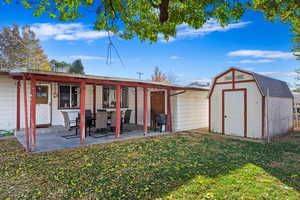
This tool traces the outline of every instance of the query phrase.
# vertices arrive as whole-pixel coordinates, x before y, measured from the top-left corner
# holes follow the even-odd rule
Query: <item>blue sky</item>
[[[297,61],[291,54],[290,49],[292,48],[291,37],[291,33],[288,25],[277,23],[271,23],[265,20],[262,14],[257,12],[247,12],[241,21],[237,23],[232,23],[228,27],[222,28],[213,20],[208,23],[200,30],[194,30],[183,25],[179,27],[178,38],[172,38],[170,42],[160,41],[154,44],[143,43],[136,39],[130,40],[122,40],[114,37],[113,41],[124,63],[124,67],[120,62],[113,50],[112,55],[113,59],[110,65],[106,65],[106,56],[108,45],[106,33],[92,30],[94,16],[86,16],[73,22],[65,23],[46,17],[32,17],[32,10],[27,10],[15,6],[0,6],[0,26],[12,25],[14,23],[21,25],[29,24],[33,26],[49,59],[55,59],[70,62],[77,58],[82,58],[85,68],[87,74],[133,78],[138,78],[137,72],[144,72],[143,79],[150,79],[155,66],[158,66],[164,73],[176,75],[179,84],[187,84],[193,81],[207,81],[231,66],[235,66],[244,69],[257,72],[293,83],[295,75],[294,70],[300,66],[300,61]]]

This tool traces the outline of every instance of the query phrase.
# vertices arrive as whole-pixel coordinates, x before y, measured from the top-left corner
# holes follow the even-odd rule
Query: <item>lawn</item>
[[[15,139],[0,140],[0,199],[133,199],[245,199],[300,199],[300,135],[291,136],[270,144],[264,144],[253,142],[237,140],[215,136],[187,135],[179,134],[160,137],[147,138],[103,145],[95,145],[33,155],[24,153],[22,148]]]

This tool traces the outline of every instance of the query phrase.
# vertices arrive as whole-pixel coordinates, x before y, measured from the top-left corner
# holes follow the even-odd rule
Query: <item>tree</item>
[[[72,65],[63,61],[61,62],[53,59],[53,60],[50,61],[51,69],[52,71],[61,72],[69,72],[72,66]]]
[[[2,68],[13,69],[27,69],[46,70],[50,70],[50,67],[47,56],[44,53],[42,48],[39,43],[39,39],[36,39],[35,33],[31,30],[29,26],[24,26],[20,28],[18,25],[13,25],[13,28],[5,27],[1,29],[0,36],[0,60]]]
[[[24,8],[34,9],[34,16],[40,16],[47,13],[51,18],[56,18],[63,21],[71,21],[91,13],[95,15],[95,20],[94,29],[99,30],[105,30],[117,34],[126,39],[130,39],[136,36],[142,40],[156,41],[162,35],[165,39],[176,36],[176,26],[186,24],[196,29],[200,28],[208,21],[212,19],[216,20],[222,25],[226,25],[233,21],[237,21],[243,16],[244,12],[248,9],[260,11],[265,14],[266,19],[273,21],[278,20],[285,23],[289,23],[300,17],[300,5],[299,0],[183,0],[103,0],[72,0],[68,1],[48,0],[31,1],[27,0],[2,0],[3,4],[14,2],[23,4]]]
[[[300,18],[299,20],[295,20],[293,28],[294,35],[293,36],[293,51],[295,52],[295,56],[300,60]],[[297,70],[297,74],[300,71],[300,70]]]
[[[166,75],[161,71],[159,71],[161,70],[157,67],[156,66],[153,74],[151,78],[153,80],[151,81],[159,82],[163,82],[167,83],[169,82]]]
[[[69,71],[71,73],[84,74],[84,67],[81,61],[81,59],[78,59],[73,62]]]

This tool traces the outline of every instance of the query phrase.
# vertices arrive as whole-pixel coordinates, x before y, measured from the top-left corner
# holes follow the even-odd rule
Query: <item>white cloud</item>
[[[74,59],[89,60],[104,60],[108,59],[106,57],[98,56],[94,56],[80,55],[71,55],[73,56],[69,56],[69,58]]]
[[[243,57],[263,58],[274,59],[279,59],[277,58],[284,59],[288,59],[295,58],[295,56],[290,52],[274,51],[256,50],[236,50],[238,51],[233,51],[228,53],[227,56],[236,57],[236,56]]]
[[[260,74],[271,76],[295,76],[298,74],[295,72],[257,72]]]
[[[86,26],[85,26],[80,23],[71,23],[67,24],[57,23],[58,24],[52,23],[36,23],[32,25],[32,29],[37,35],[41,40],[53,39],[58,40],[89,40],[89,41],[105,37],[107,37],[107,32],[105,31],[95,31],[90,29]]]
[[[184,57],[177,56],[169,56],[169,59],[174,60],[184,59],[182,58]]]
[[[199,29],[195,29],[191,27],[190,27],[186,24],[181,25],[177,27],[177,31],[176,38],[172,37],[170,37],[168,41],[164,40],[163,39],[161,35],[161,41],[164,42],[172,42],[176,40],[176,39],[193,38],[203,36],[209,34],[213,32],[225,32],[230,30],[233,29],[243,28],[244,27],[253,22],[248,21],[246,22],[233,23],[223,27],[215,19],[211,19],[206,23]]]
[[[256,60],[250,59],[244,59],[246,60],[232,61],[227,62],[229,63],[233,63],[246,64],[261,63],[270,63],[275,62],[275,60],[269,59],[260,59]]]

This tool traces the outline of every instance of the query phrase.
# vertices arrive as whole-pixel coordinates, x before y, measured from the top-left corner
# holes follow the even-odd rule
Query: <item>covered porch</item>
[[[165,113],[167,117],[166,132],[172,132],[172,119],[171,102],[172,90],[185,90],[186,88],[167,84],[134,80],[102,77],[85,75],[78,75],[62,73],[44,72],[17,72],[10,75],[17,80],[17,103],[16,124],[17,136],[19,140],[25,147],[28,152],[35,151],[42,152],[48,149],[58,149],[70,147],[74,147],[79,145],[103,143],[111,141],[117,141],[121,139],[137,138],[147,136],[162,134],[158,132],[149,132],[149,127],[151,123],[150,114],[150,99],[149,97],[151,90],[163,90],[165,93]],[[70,131],[66,130],[62,131],[56,131],[54,123],[50,123],[50,132],[42,133],[41,128],[37,128],[37,85],[40,83],[70,84],[79,86],[79,106],[78,110],[79,116],[78,136],[67,140],[62,137],[62,135],[70,135],[74,130]],[[115,89],[115,107],[113,108],[115,124],[114,132],[109,132],[108,136],[96,138],[89,137],[86,131],[86,110],[90,109],[94,117],[98,111],[97,104],[99,101],[97,90],[98,86],[108,86]],[[141,124],[139,121],[142,121],[142,127],[140,130],[134,130],[129,132],[125,132],[121,136],[122,117],[121,96],[121,90],[124,88],[130,88],[134,92],[130,94],[130,98],[134,101],[134,113],[131,118],[131,122],[137,125]],[[92,105],[88,107],[86,102],[88,98],[87,95],[91,96]],[[58,119],[53,113],[50,118],[56,117],[50,121],[58,120],[61,121],[62,117]],[[52,96],[52,90],[51,89],[51,98],[56,98]],[[93,89],[88,91],[88,87]],[[54,101],[51,101],[53,107]],[[141,102],[137,101],[141,98]]]

